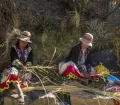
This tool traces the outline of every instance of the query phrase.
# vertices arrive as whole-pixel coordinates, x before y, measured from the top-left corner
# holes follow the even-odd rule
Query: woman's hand
[[[26,71],[27,71],[27,67],[23,65],[21,66],[21,70]]]
[[[27,67],[25,66],[23,66],[23,70],[26,71],[27,71]]]

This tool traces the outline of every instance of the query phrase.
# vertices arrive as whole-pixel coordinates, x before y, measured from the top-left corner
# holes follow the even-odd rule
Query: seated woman
[[[93,37],[93,35],[89,33],[85,33],[83,37],[79,39],[79,43],[73,47],[72,48],[67,58],[62,62],[60,62],[59,67],[59,73],[64,76],[73,76],[79,78],[90,78],[92,73],[95,73],[95,71],[93,67],[92,67],[88,64],[87,63],[87,59],[90,52],[89,46],[90,47],[92,47]]]
[[[30,43],[33,43],[30,41],[31,35],[31,33],[27,31],[23,31],[23,32],[18,38],[17,36],[17,41],[16,45],[12,46],[11,49],[11,66],[9,68],[4,70],[1,75],[2,75],[1,80],[0,88],[0,92],[2,93],[6,90],[9,89],[10,84],[12,83],[15,87],[17,90],[19,96],[18,100],[19,104],[24,104],[24,97],[23,93],[21,89],[21,85],[20,76],[24,76],[19,74],[23,74],[20,72],[25,72],[27,69],[27,67],[32,65],[33,61],[33,55],[32,50],[30,46]],[[25,77],[25,80],[24,82],[27,86],[26,82],[28,78],[29,79],[32,77]],[[5,103],[1,102],[2,104],[0,104],[1,105],[5,105],[4,104]],[[3,97],[1,97],[1,101],[3,100]]]

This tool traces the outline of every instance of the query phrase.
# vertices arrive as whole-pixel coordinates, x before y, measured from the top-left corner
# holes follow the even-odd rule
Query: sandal
[[[25,103],[23,98],[19,98],[18,101],[18,105],[24,105]]]
[[[20,94],[18,100],[18,105],[24,105],[25,101],[24,103],[24,95]]]

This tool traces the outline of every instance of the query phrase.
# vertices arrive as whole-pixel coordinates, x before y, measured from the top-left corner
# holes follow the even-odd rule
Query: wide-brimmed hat
[[[87,45],[92,47],[93,37],[93,35],[89,33],[85,33],[82,38],[79,39],[81,42]]]
[[[31,39],[30,41],[31,35],[32,34],[28,31],[23,31],[19,37],[16,38],[18,39],[25,42],[32,43]]]

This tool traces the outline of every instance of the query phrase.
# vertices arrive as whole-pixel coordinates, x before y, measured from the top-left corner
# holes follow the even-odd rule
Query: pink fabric
[[[62,75],[65,76],[66,76],[70,73],[71,73],[79,78],[83,78],[84,77],[81,73],[81,76],[80,73],[78,73],[76,69],[72,66],[71,65],[67,67],[65,71],[64,71]]]
[[[62,74],[62,75],[66,77],[66,76],[70,75],[68,74],[70,73],[79,78],[86,78],[83,74],[77,71],[74,66],[69,65]],[[101,77],[100,76],[96,74],[92,74],[90,78],[88,79],[93,79]]]
[[[92,73],[90,79],[99,78],[100,78],[100,75],[96,73],[93,74]]]

